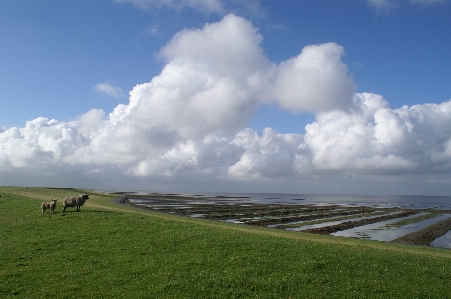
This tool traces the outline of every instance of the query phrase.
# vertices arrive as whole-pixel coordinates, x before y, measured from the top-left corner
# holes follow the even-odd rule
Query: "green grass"
[[[38,188],[0,187],[0,298],[451,298],[451,251],[378,242],[292,232],[180,217],[137,210],[110,204],[111,196],[90,191]],[[85,192],[92,194],[79,213],[73,208],[63,213],[60,202],[55,214],[41,214],[40,202],[52,199]]]

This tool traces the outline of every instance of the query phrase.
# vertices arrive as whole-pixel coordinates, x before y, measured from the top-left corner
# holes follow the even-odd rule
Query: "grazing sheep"
[[[80,208],[83,204],[84,206],[85,201],[89,199],[89,195],[88,194],[84,194],[82,195],[67,197],[65,198],[63,202],[63,212],[65,212],[66,208],[69,207],[76,207],[78,212],[79,210],[80,212]]]
[[[50,202],[43,202],[41,205],[41,209],[43,214],[44,213],[46,209],[50,209],[52,214],[53,214],[56,207],[56,204],[58,199],[54,199]]]

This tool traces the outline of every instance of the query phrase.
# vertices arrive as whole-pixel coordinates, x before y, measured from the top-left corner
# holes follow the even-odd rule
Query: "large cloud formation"
[[[440,104],[428,104],[392,109],[382,96],[369,93],[355,93],[354,84],[341,58],[344,54],[344,48],[334,43],[307,46],[295,57],[277,64],[270,62],[260,46],[262,37],[252,23],[231,13],[216,23],[207,24],[201,29],[182,30],[159,53],[167,61],[160,74],[147,83],[136,85],[130,92],[128,105],[118,105],[109,115],[99,109],[93,109],[71,122],[61,122],[41,117],[26,123],[25,128],[2,128],[0,132],[0,171],[4,174],[32,173],[58,176],[69,172],[90,178],[116,172],[127,176],[176,179],[185,177],[194,178],[241,179],[287,178],[294,180],[323,174],[384,176],[409,175],[439,175],[446,180],[451,171],[451,101]],[[268,127],[262,133],[246,128],[257,106],[272,103],[292,112],[310,111],[315,113],[316,120],[306,126],[306,133],[282,134]]]

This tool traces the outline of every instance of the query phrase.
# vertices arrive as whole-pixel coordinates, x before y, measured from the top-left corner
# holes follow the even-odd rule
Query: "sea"
[[[248,202],[264,204],[301,204],[324,205],[357,206],[365,206],[385,208],[392,208],[396,207],[414,209],[426,209],[451,210],[451,196],[429,196],[407,195],[355,195],[333,194],[296,194],[274,193],[192,193],[182,192],[176,194],[178,195],[203,198],[207,197],[216,198],[224,198],[241,202]],[[149,194],[154,192],[146,191],[137,191],[136,194]],[[167,193],[161,192],[161,194],[169,194]]]
[[[320,194],[297,194],[261,193],[239,194],[229,194],[225,193],[218,196],[248,196],[249,201],[260,203],[274,203],[297,204],[330,205],[353,206],[366,206],[386,208],[392,208],[394,207],[416,209],[426,209],[451,210],[451,196],[421,196],[399,195],[354,195]]]

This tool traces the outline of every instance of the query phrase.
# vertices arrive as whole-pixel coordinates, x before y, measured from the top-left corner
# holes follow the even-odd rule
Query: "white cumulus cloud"
[[[318,169],[344,170],[351,169],[390,171],[403,171],[407,169],[419,173],[429,172],[439,165],[434,164],[434,158],[438,149],[442,149],[451,137],[451,129],[443,129],[451,127],[451,102],[445,102],[441,104],[430,104],[418,105],[410,107],[406,106],[393,110],[387,107],[387,102],[379,95],[365,93],[356,95],[356,109],[350,112],[335,111],[321,113],[315,122],[306,126],[306,146],[312,155],[312,164]]]
[[[263,38],[251,22],[232,14],[215,23],[207,24],[201,29],[186,29],[176,34],[159,53],[167,61],[161,72],[149,82],[137,85],[130,91],[129,104],[118,104],[109,114],[100,109],[92,109],[71,122],[62,122],[41,117],[26,123],[23,128],[1,128],[0,133],[0,172],[16,179],[33,176],[35,180],[47,177],[50,181],[69,177],[97,178],[107,177],[112,180],[117,177],[150,178],[197,180],[250,180],[282,178],[296,181],[323,175],[340,177],[351,175],[362,177],[407,174],[418,177],[436,175],[446,181],[451,171],[451,100],[440,104],[425,104],[391,109],[388,102],[380,95],[369,93],[355,93],[353,81],[341,59],[344,54],[344,48],[334,43],[307,46],[295,57],[279,63],[272,63],[264,54],[260,44]],[[304,134],[297,132],[282,134],[269,127],[259,133],[247,127],[257,106],[274,102],[288,111],[315,111],[315,121],[307,125]]]
[[[273,97],[283,108],[293,111],[310,111],[314,112],[318,111],[329,110],[336,108],[346,108],[351,102],[352,97],[354,93],[354,84],[352,79],[348,75],[346,65],[340,60],[344,53],[344,48],[334,43],[326,43],[326,44],[306,46],[298,56],[287,61],[282,62],[278,67],[273,92]]]

